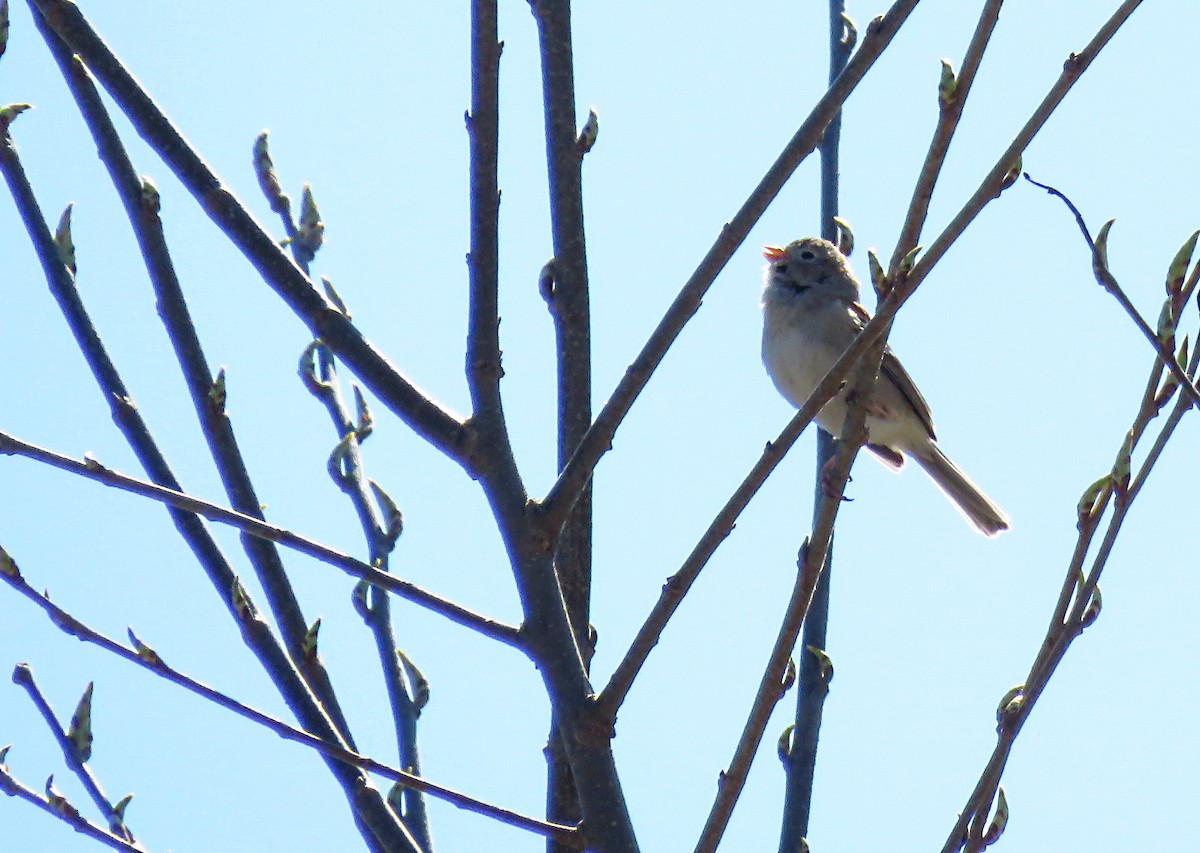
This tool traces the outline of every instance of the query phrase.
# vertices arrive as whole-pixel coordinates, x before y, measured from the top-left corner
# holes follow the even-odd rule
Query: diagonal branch
[[[165,239],[157,202],[148,205],[144,186],[130,160],[87,69],[48,27],[39,15],[33,17],[77,103],[123,205],[142,254],[157,300],[158,309],[172,343],[200,425],[231,505],[244,514],[264,519],[262,508],[224,406],[214,403],[214,378],[195,327]],[[255,569],[290,654],[298,663],[308,626],[277,551],[267,540],[246,536],[242,543]],[[323,664],[300,669],[349,746],[354,746],[348,723]]]
[[[1180,387],[1169,380],[1160,387],[1162,360],[1160,356],[1150,370],[1147,386],[1130,430],[1126,434],[1113,469],[1085,491],[1077,509],[1079,534],[1048,629],[1023,684],[1007,693],[997,709],[997,743],[943,847],[943,853],[954,853],[963,848],[974,853],[985,849],[1000,829],[986,819],[1017,737],[1032,710],[1074,640],[1100,615],[1099,579],[1109,559],[1118,534],[1133,503],[1180,422],[1194,405],[1190,396],[1179,394],[1172,410],[1155,439],[1135,477],[1131,477],[1131,456],[1150,423]],[[1110,502],[1116,506],[1086,575],[1083,568],[1101,520]],[[1195,351],[1185,370],[1193,378],[1200,367],[1200,350]],[[1104,257],[1095,259],[1096,270],[1108,272]]]
[[[1177,360],[1170,347],[1165,344],[1136,309],[1112,273],[1106,261],[1106,244],[1107,230],[1102,228],[1104,242],[1099,244],[1092,238],[1080,211],[1067,196],[1055,188],[1035,181],[1027,173],[1023,176],[1032,184],[1063,201],[1072,213],[1092,255],[1093,273],[1098,283],[1116,299],[1121,307],[1131,318],[1138,329],[1152,345],[1165,366],[1181,385],[1193,404],[1200,406],[1200,391]]]
[[[925,250],[903,282],[898,281],[893,296],[880,305],[877,317],[894,299],[901,304],[923,280],[986,205],[1000,194],[1005,185],[1005,178],[1019,165],[1022,154],[1096,57],[1140,4],[1143,0],[1125,0],[1101,27],[1080,53],[1072,53],[1065,62],[1059,77],[971,196],[951,221]]]
[[[407,771],[395,768],[353,751],[330,743],[249,706],[168,666],[152,648],[137,640],[135,649],[128,648],[84,624],[29,585],[21,575],[12,559],[0,547],[0,578],[44,610],[54,624],[69,635],[98,646],[246,719],[270,730],[283,739],[308,747],[326,756],[363,769],[429,794],[459,807],[556,840],[571,847],[583,846],[576,828],[544,822],[471,797]]]
[[[80,298],[73,276],[50,233],[6,125],[0,129],[0,167],[40,263],[50,291],[58,303],[73,336],[107,402],[116,425],[151,478],[178,492],[180,484],[137,408]],[[238,581],[231,565],[199,516],[170,507],[169,512],[178,531],[196,557],[221,600],[240,629],[244,642],[271,678],[287,704],[306,729],[337,744],[342,737]],[[355,819],[380,843],[397,851],[415,851],[415,844],[381,796],[359,769],[330,759],[326,764],[343,791]]]
[[[0,431],[0,454],[16,454],[124,491],[143,496],[216,522],[227,524],[249,534],[280,544],[334,566],[353,576],[385,589],[489,637],[518,648],[524,648],[518,629],[490,619],[333,549],[288,530],[177,490],[157,485],[102,466],[94,460],[78,460],[23,441]]]
[[[109,407],[116,425],[150,477],[179,492],[179,482],[137,407],[84,306],[72,273],[60,255],[6,126],[0,130],[0,166],[49,287]],[[172,521],[240,628],[242,638],[277,687],[288,707],[309,730],[339,744],[342,737],[264,620],[258,616],[227,559],[198,515],[171,508]],[[357,769],[331,760],[327,765],[341,787],[355,818],[377,839],[401,851],[415,851],[415,844],[378,793]]]
[[[329,303],[298,266],[207,165],[92,28],[75,4],[64,0],[28,0],[34,8],[99,79],[146,142],[158,153],[213,221],[252,264],[266,282],[317,337],[321,338],[339,358],[349,365],[364,384],[415,431],[470,472],[474,470],[471,433],[458,418],[437,403],[368,342],[344,314]]]
[[[768,443],[758,460],[716,516],[677,572],[666,581],[659,598],[596,701],[606,719],[614,720],[633,683],[669,621],[717,548],[732,532],[737,518],[816,415],[842,386],[842,380],[863,348],[861,347],[841,359],[775,440]]]
[[[866,418],[870,398],[878,373],[885,342],[880,339],[863,357],[857,366],[852,388],[847,397],[849,404],[837,451],[827,473],[831,487],[825,490],[815,515],[812,536],[801,549],[796,582],[742,733],[729,766],[721,775],[718,793],[695,849],[697,853],[715,853],[742,790],[774,707],[794,679],[794,666],[791,655],[828,557],[836,519],[853,462],[867,437]]]
[[[900,232],[889,267],[889,272],[895,273],[901,261],[918,243],[928,212],[934,189],[967,101],[968,96],[992,33],[997,23],[1003,0],[987,0],[980,14],[976,29],[965,53],[961,69],[950,90],[939,98],[940,114],[925,160],[918,176],[905,220]],[[947,73],[954,73],[947,68]]]
[[[46,697],[34,679],[32,668],[27,663],[18,663],[13,672],[12,681],[25,689],[59,746],[66,764],[79,780],[93,803],[104,816],[112,834],[132,843],[137,840],[126,825],[122,816],[103,790],[87,762],[90,751],[90,721],[88,725],[88,753],[83,753],[72,739],[68,730],[64,728]],[[86,701],[90,703],[92,689],[90,684],[85,693]]]
[[[114,835],[104,828],[84,818],[65,798],[57,799],[42,796],[32,789],[24,785],[9,773],[7,766],[0,762],[0,792],[25,800],[69,825],[75,831],[115,850],[131,853],[148,853],[147,849],[138,843],[126,841]]]

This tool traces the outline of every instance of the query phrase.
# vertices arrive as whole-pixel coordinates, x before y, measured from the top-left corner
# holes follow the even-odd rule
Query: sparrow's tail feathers
[[[927,448],[922,448],[920,453],[911,453],[913,457],[971,525],[984,536],[994,536],[1010,527],[1008,517],[974,482],[945,455],[935,443],[930,442]]]

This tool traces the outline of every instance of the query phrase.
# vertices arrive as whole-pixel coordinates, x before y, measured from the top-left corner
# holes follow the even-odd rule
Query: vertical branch
[[[474,0],[472,7],[471,51],[472,71],[471,109],[466,118],[470,152],[470,202],[469,303],[466,371],[473,409],[472,419],[485,430],[491,430],[490,439],[503,422],[499,383],[502,373],[499,339],[498,277],[498,211],[500,200],[498,184],[498,137],[499,61],[503,44],[498,41],[497,0]]]
[[[501,404],[499,381],[502,375],[498,331],[497,145],[498,133],[498,63],[502,44],[498,42],[496,0],[474,0],[472,16],[472,110],[468,117],[471,157],[471,217],[470,306],[467,370],[473,405],[471,424],[479,438],[476,456],[480,483],[495,516],[513,568],[524,617],[521,632],[524,646],[542,675],[553,709],[554,721],[579,790],[583,826],[590,848],[605,853],[637,851],[637,845],[611,749],[611,729],[605,727],[595,706],[594,693],[567,611],[553,560],[558,530],[547,530],[537,522],[513,455]]]
[[[582,147],[577,143],[572,42],[569,0],[532,0],[531,8],[539,29],[553,254],[552,269],[553,286],[547,295],[556,333],[557,373],[557,469],[562,472],[591,423],[591,359],[589,301],[581,179]],[[554,562],[567,611],[586,668],[594,650],[589,638],[592,516],[592,485],[590,481],[581,491],[558,536]],[[559,733],[552,726],[547,751],[547,819],[571,824],[581,818],[577,795]],[[556,842],[548,841],[548,850],[559,849]]]
[[[340,439],[327,465],[331,477],[353,506],[368,545],[370,565],[384,572],[389,571],[389,560],[403,529],[402,514],[389,495],[365,473],[361,443],[372,434],[373,420],[360,389],[353,385],[358,417],[352,419],[342,394],[333,357],[320,341],[314,341],[304,352],[299,371],[305,386],[327,410]],[[428,695],[428,686],[412,662],[397,645],[390,612],[390,597],[379,587],[363,579],[355,588],[352,601],[374,639],[391,712],[400,766],[410,773],[420,775],[421,765],[417,741],[417,722]],[[432,837],[423,791],[397,783],[387,798],[423,853],[433,853]],[[316,651],[317,624],[309,633],[307,661],[320,661]]]
[[[570,12],[567,0],[536,0],[531,4],[539,27],[552,236],[554,247],[552,305],[558,357],[558,470],[563,470],[591,423],[591,364],[589,298],[581,181],[582,147],[577,141]],[[590,575],[590,484],[581,494],[564,529],[558,550],[558,569],[576,632],[583,640],[586,634]]]
[[[833,544],[832,534],[824,571],[820,574],[802,629],[796,712],[788,748],[780,751],[786,774],[784,806],[779,846],[780,853],[799,850],[808,833],[813,783],[821,719],[831,671],[826,654]],[[834,220],[839,211],[840,139],[841,111],[830,122],[820,145],[821,193],[821,237],[838,243],[838,226]],[[829,84],[845,69],[856,36],[845,19],[845,0],[829,0]],[[826,430],[818,430],[813,524],[817,524],[823,493],[821,474],[834,457],[836,442]]]

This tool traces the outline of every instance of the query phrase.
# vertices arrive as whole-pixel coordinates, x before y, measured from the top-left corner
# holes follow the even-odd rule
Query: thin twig
[[[49,289],[58,303],[70,329],[111,410],[114,421],[152,479],[170,489],[180,491],[180,485],[137,408],[81,300],[73,274],[63,260],[43,216],[12,140],[5,127],[0,137],[0,167],[39,260]],[[260,616],[222,551],[199,516],[170,507],[169,512],[178,531],[190,547],[226,608],[234,615],[244,641],[276,685],[282,697],[305,728],[336,744],[342,737],[269,626]],[[395,850],[416,852],[414,842],[375,788],[354,767],[330,760],[327,764],[351,806],[356,818],[369,827],[370,834]]]
[[[388,574],[390,556],[403,529],[401,513],[381,486],[366,477],[360,445],[373,431],[373,422],[359,386],[353,385],[358,410],[356,418],[352,418],[341,393],[334,357],[320,341],[313,341],[302,356],[299,373],[306,388],[324,406],[340,439],[331,455],[328,471],[341,491],[349,498],[362,528],[372,567]],[[417,747],[417,722],[423,703],[417,700],[409,676],[411,664],[398,648],[391,619],[391,599],[364,581],[353,593],[354,608],[364,620],[373,637],[391,710],[400,764],[412,773],[420,775],[420,759]],[[399,815],[424,853],[433,853],[431,830],[422,792],[408,787],[401,792],[403,805]],[[311,653],[304,658],[305,669],[310,662],[319,665],[320,657]]]
[[[22,799],[34,805],[70,826],[73,830],[115,850],[131,853],[148,853],[147,849],[140,844],[127,841],[112,834],[104,828],[86,819],[64,798],[52,800],[39,794],[32,789],[24,785],[8,772],[8,768],[0,762],[0,792]]]
[[[947,154],[960,120],[975,77],[998,19],[1003,0],[987,0],[980,14],[975,31],[964,55],[961,69],[954,81],[952,91],[946,98],[939,98],[939,117],[923,164],[918,176],[908,210],[889,265],[889,273],[895,274],[902,259],[918,244],[921,232],[926,221],[933,193]]]
[[[1154,348],[1165,366],[1181,385],[1194,404],[1200,406],[1200,391],[1177,360],[1174,353],[1158,336],[1134,306],[1103,259],[1103,250],[1094,241],[1080,211],[1066,195],[1057,189],[1032,179],[1027,172],[1024,176],[1027,181],[1063,201],[1071,212],[1092,254],[1093,273],[1098,283],[1117,300],[1122,309],[1129,315],[1138,329]]]
[[[606,719],[614,720],[635,679],[672,616],[712,555],[733,530],[735,521],[815,416],[841,388],[842,380],[863,348],[857,347],[847,351],[775,440],[768,443],[758,460],[710,524],[678,571],[666,580],[659,598],[596,701]]]
[[[0,454],[12,454],[35,460],[74,474],[196,514],[211,521],[227,524],[249,534],[280,544],[334,566],[354,577],[362,579],[445,616],[455,622],[511,646],[522,648],[519,630],[483,616],[391,575],[379,571],[357,559],[288,530],[193,496],[126,475],[92,461],[75,459],[23,441],[0,431]]]
[[[12,681],[25,689],[58,744],[66,765],[76,776],[97,808],[106,819],[111,833],[130,842],[137,841],[99,783],[87,762],[86,755],[82,755],[55,713],[49,702],[34,679],[32,669],[28,664],[20,663],[15,667],[12,677]],[[92,691],[89,685],[88,694]]]
[[[923,280],[986,205],[1002,191],[1005,178],[1019,162],[1022,154],[1061,103],[1077,81],[1143,0],[1125,0],[1079,54],[1072,53],[1064,64],[1062,73],[984,178],[974,193],[946,227],[926,248],[903,283],[897,281],[895,293],[880,305],[877,315],[893,310],[891,303],[902,303]]]

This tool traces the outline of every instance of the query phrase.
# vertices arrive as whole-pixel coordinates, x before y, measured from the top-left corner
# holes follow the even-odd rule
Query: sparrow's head
[[[784,248],[766,246],[763,253],[768,262],[766,273],[766,287],[790,291],[796,294],[803,294],[815,288],[828,294],[851,300],[858,300],[858,285],[845,257],[833,243],[819,238],[802,238],[789,244]]]

